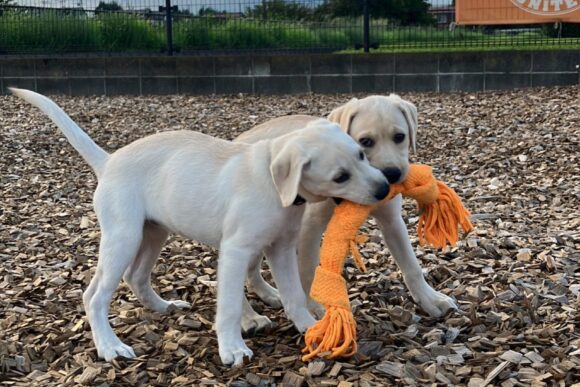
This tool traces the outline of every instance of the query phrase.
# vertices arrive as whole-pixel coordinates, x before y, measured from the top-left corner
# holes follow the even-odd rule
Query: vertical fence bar
[[[173,54],[173,34],[172,23],[171,4],[171,0],[166,0],[165,2],[166,20],[166,32],[167,46],[167,50],[168,56],[172,56]]]
[[[370,0],[363,0],[363,41],[364,51],[365,53],[369,53],[370,49],[370,21],[368,1]]]

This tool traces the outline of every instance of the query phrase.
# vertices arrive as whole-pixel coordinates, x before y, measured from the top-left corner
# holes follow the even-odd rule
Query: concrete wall
[[[0,57],[0,90],[5,93],[8,86],[28,88],[46,94],[86,95],[209,94],[251,93],[258,94],[325,93],[374,93],[416,91],[477,91],[542,86],[580,84],[580,50],[565,50],[561,51],[416,54],[371,54],[341,55],[321,54],[270,56],[234,56],[120,57],[22,58]]]

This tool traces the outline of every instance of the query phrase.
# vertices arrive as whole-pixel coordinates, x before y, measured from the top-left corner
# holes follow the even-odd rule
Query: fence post
[[[173,46],[172,25],[171,2],[171,0],[166,0],[165,2],[166,20],[166,28],[167,48],[168,56],[172,56],[173,54]]]
[[[365,53],[369,53],[370,47],[370,20],[369,11],[368,0],[363,0],[363,41],[364,51]]]

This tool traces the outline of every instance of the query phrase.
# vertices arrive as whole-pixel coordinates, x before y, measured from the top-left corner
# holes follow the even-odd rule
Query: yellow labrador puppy
[[[407,174],[409,165],[409,151],[416,151],[417,109],[413,104],[393,94],[388,96],[372,96],[362,99],[354,99],[332,111],[328,117],[330,121],[338,123],[342,129],[362,146],[371,164],[381,170],[391,184],[404,180]],[[385,241],[403,275],[404,280],[414,300],[430,315],[437,317],[456,306],[451,298],[435,290],[426,282],[410,241],[405,224],[401,215],[402,197],[399,195],[372,212],[382,232]],[[303,288],[308,295],[318,261],[321,237],[333,212],[334,204],[331,199],[323,202],[308,204],[300,232],[299,249],[299,268]],[[252,143],[265,139],[271,139],[302,128],[318,118],[304,115],[294,115],[274,119],[257,126],[239,136],[235,141]],[[279,306],[278,293],[260,275],[259,265],[250,269],[248,281],[249,288],[253,290],[266,302],[274,306]],[[319,316],[323,313],[319,305],[310,300],[310,310]]]
[[[150,274],[169,232],[174,232],[219,248],[216,328],[220,356],[223,363],[237,365],[242,363],[244,356],[253,356],[241,336],[242,314],[256,319],[244,297],[244,284],[248,270],[264,254],[269,260],[286,314],[300,332],[315,322],[308,309],[306,296],[301,290],[296,252],[299,229],[305,206],[295,204],[324,201],[329,197],[338,197],[365,204],[376,203],[388,194],[389,186],[384,176],[369,164],[360,146],[335,125],[324,119],[311,121],[306,129],[254,144],[234,143],[191,131],[162,132],[140,139],[110,154],[103,150],[50,99],[28,90],[11,89],[13,93],[37,107],[50,117],[97,175],[98,183],[94,196],[94,207],[101,229],[101,239],[96,273],[84,294],[83,299],[98,355],[108,361],[118,356],[135,357],[133,350],[116,336],[108,320],[109,303],[122,277],[143,305],[162,313],[172,305],[181,308],[189,307],[188,302],[163,300],[151,286]]]

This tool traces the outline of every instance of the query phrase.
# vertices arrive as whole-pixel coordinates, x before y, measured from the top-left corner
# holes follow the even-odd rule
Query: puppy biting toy
[[[367,271],[356,247],[358,230],[374,208],[399,194],[415,199],[418,203],[420,214],[418,229],[419,240],[421,244],[429,243],[435,247],[442,248],[447,244],[454,245],[458,239],[458,224],[466,232],[472,231],[473,227],[469,219],[469,212],[465,208],[456,193],[442,182],[435,179],[430,166],[413,164],[404,183],[391,184],[389,195],[380,203],[374,206],[365,206],[346,201],[337,206],[327,228],[321,249],[320,264],[316,271],[310,294],[313,299],[325,306],[326,310],[324,318],[308,329],[305,336],[304,362],[324,353],[326,358],[349,357],[357,352],[356,333],[356,324],[351,310],[345,281],[341,274],[346,256],[351,251],[359,269]]]

